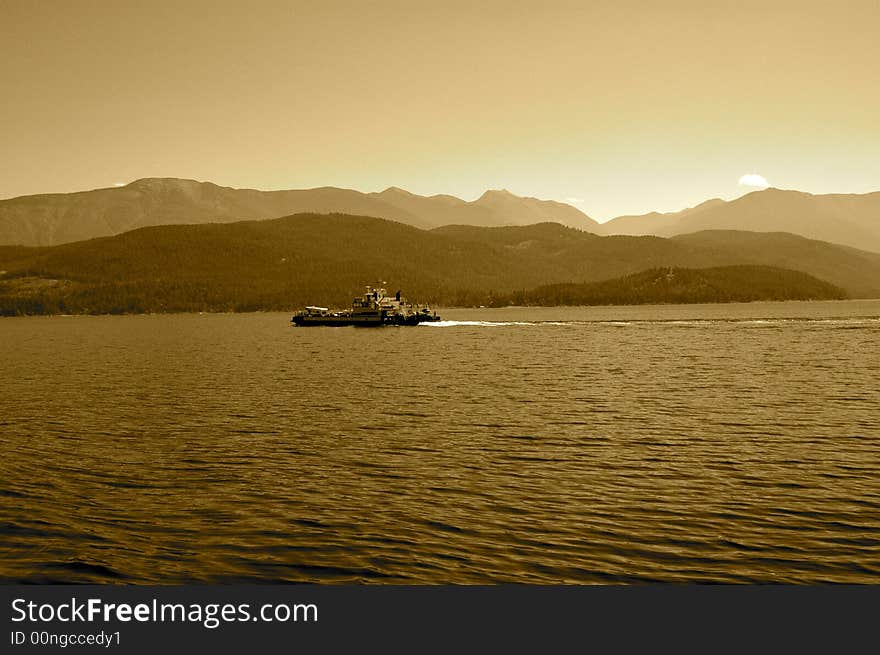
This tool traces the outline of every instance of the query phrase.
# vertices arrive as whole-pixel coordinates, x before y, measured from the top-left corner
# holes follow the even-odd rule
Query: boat
[[[354,298],[351,309],[333,309],[317,306],[308,306],[292,316],[291,323],[296,326],[325,326],[338,327],[349,326],[378,327],[390,325],[400,326],[415,325],[422,323],[439,321],[440,317],[426,305],[412,304],[401,296],[401,291],[390,297],[386,295],[386,288],[367,286],[364,295]]]

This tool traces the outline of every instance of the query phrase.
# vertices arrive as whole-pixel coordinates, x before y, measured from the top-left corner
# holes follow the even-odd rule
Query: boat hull
[[[363,316],[354,315],[340,316],[320,316],[294,315],[290,322],[299,327],[315,326],[330,327],[350,327],[414,326],[424,322],[433,322],[441,320],[437,315],[417,315],[413,314],[408,316],[398,315],[377,316],[373,315]]]
[[[380,327],[385,325],[381,317],[356,317],[352,316],[346,317],[324,316],[293,316],[291,321],[294,325],[302,327],[309,326],[338,327],[356,326],[361,327]]]

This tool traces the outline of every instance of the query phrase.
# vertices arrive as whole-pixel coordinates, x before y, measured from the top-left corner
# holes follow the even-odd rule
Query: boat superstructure
[[[440,321],[439,316],[426,305],[412,304],[402,297],[400,290],[393,296],[387,296],[385,288],[368,286],[364,294],[353,299],[351,309],[333,310],[325,307],[309,306],[292,316],[291,321],[296,326],[356,326],[415,325],[424,322]]]

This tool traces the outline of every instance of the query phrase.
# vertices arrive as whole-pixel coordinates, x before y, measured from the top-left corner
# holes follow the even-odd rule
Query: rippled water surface
[[[880,582],[880,301],[652,307],[444,310],[442,323],[411,328],[291,328],[282,314],[27,318],[0,320],[0,579],[8,581],[218,582],[281,581],[408,583],[571,583],[670,581]]]

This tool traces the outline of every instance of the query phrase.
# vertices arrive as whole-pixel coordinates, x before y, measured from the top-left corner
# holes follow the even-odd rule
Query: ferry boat
[[[418,325],[419,323],[440,321],[440,317],[426,305],[413,305],[402,298],[400,290],[392,297],[387,297],[385,288],[367,286],[365,294],[354,299],[350,309],[332,310],[326,307],[308,306],[292,316],[291,323],[297,326],[352,326],[375,327],[390,325]]]

